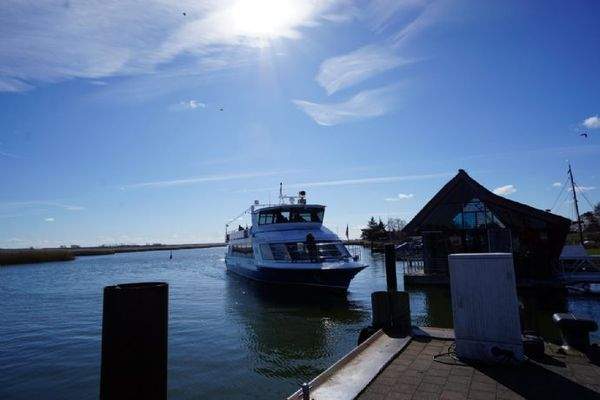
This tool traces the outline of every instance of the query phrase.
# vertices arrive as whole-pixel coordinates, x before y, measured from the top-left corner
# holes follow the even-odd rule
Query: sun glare
[[[294,30],[295,26],[301,23],[306,16],[306,10],[297,3],[289,1],[279,0],[242,0],[234,4],[231,10],[232,28],[238,35],[253,37],[260,39],[271,39],[283,36],[295,36],[296,34]]]

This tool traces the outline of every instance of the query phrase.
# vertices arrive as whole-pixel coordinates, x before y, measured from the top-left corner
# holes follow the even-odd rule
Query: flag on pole
[[[345,232],[347,240],[349,240],[349,228],[348,223],[346,227],[346,232]]]

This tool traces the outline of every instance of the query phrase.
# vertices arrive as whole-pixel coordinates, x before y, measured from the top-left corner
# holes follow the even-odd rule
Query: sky
[[[255,200],[275,202],[280,181],[289,194],[306,189],[309,201],[327,205],[325,225],[342,235],[347,225],[355,238],[370,217],[411,219],[460,167],[486,187],[510,199],[571,217],[573,205],[564,186],[569,161],[578,182],[582,213],[600,200],[600,1],[475,1],[459,0],[293,1],[289,0],[149,1],[4,0],[0,10],[0,248],[129,243],[183,243],[223,241],[224,223],[248,207]]]

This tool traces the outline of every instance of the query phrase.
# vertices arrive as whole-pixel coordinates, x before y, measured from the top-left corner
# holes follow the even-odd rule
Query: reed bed
[[[68,249],[20,249],[18,250],[0,250],[0,265],[24,264],[59,261],[69,261],[75,259],[75,255]]]

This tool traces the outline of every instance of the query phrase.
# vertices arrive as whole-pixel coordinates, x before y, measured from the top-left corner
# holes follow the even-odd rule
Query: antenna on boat
[[[279,195],[279,199],[280,205],[283,201],[283,187],[282,189],[283,184],[284,183],[280,182]]]
[[[577,220],[580,242],[583,246],[584,239],[583,238],[582,224],[581,219],[579,212],[578,202],[574,180],[572,171],[570,163],[569,164],[568,172],[571,184],[573,197],[575,208]]]

